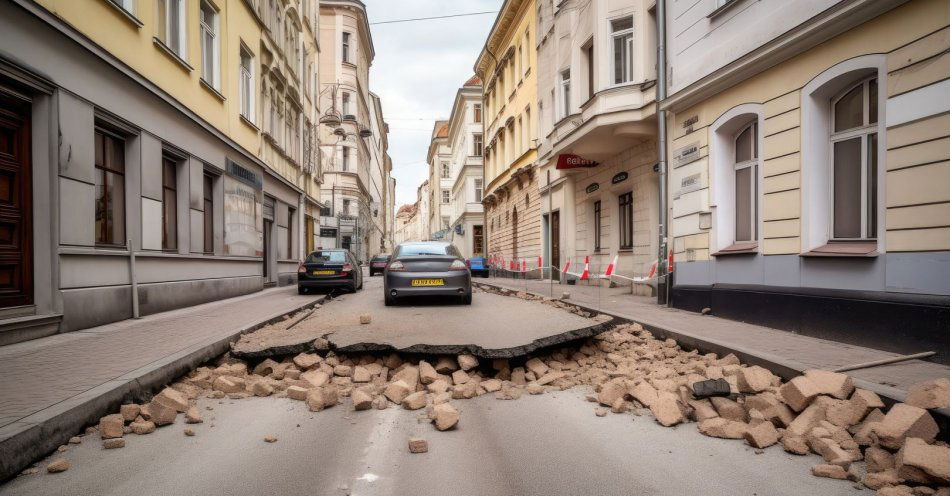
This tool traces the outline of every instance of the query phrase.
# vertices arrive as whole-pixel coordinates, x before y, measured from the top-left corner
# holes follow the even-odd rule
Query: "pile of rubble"
[[[725,357],[682,350],[673,339],[660,340],[637,324],[624,324],[573,347],[565,347],[518,362],[501,359],[481,362],[472,355],[408,358],[393,353],[385,356],[302,353],[279,361],[269,358],[253,365],[226,355],[212,367],[200,367],[162,391],[145,405],[123,405],[119,413],[103,417],[96,429],[108,447],[120,447],[123,434],[149,434],[158,426],[173,424],[181,413],[186,424],[203,422],[195,401],[200,397],[237,399],[252,396],[276,396],[304,402],[312,412],[344,404],[355,410],[383,409],[396,405],[409,410],[424,410],[438,431],[455,428],[461,415],[452,402],[490,394],[503,401],[586,384],[595,390],[587,399],[600,405],[594,411],[599,416],[649,410],[659,424],[669,427],[692,421],[704,436],[744,440],[757,451],[779,443],[788,452],[800,455],[815,453],[824,459],[812,468],[813,475],[857,481],[886,495],[936,494],[950,496],[950,446],[936,439],[939,429],[927,409],[950,406],[950,379],[941,379],[913,388],[906,403],[896,404],[885,412],[885,405],[874,392],[855,388],[847,375],[812,369],[786,383],[763,367],[743,365],[733,354]],[[709,381],[716,381],[723,389],[717,397]]]

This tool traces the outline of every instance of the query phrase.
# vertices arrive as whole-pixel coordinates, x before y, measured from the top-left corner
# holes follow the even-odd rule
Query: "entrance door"
[[[29,105],[0,94],[0,308],[33,304],[32,236],[31,175]]]
[[[559,280],[560,272],[560,246],[559,241],[560,237],[559,226],[559,211],[553,211],[551,214],[551,251],[552,277]]]
[[[307,258],[305,257],[314,250],[314,219],[309,215],[305,215],[305,242],[306,252],[302,258]]]
[[[270,272],[269,274],[272,252],[270,244],[271,244],[271,230],[273,222],[269,220],[264,220],[263,225],[263,275],[264,283],[267,284],[269,280]]]
[[[473,256],[484,256],[484,244],[483,225],[474,225],[473,228],[473,245],[472,250]]]

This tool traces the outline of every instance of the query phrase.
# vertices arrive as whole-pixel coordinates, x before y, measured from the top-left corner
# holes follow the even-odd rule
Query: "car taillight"
[[[456,260],[450,265],[449,270],[468,270],[466,263],[461,260]]]
[[[342,268],[341,271],[344,275],[349,272],[353,270],[353,266],[349,263],[345,263]]]
[[[468,267],[472,266],[471,265],[471,261],[468,259],[465,260],[465,265]]]
[[[400,261],[392,261],[388,266],[388,270],[391,271],[405,271],[406,269],[404,264]]]
[[[306,272],[306,268],[302,263],[298,268],[298,273],[304,273]]]

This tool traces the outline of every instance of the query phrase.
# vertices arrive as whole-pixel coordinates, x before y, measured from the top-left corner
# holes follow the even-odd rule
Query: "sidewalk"
[[[122,400],[143,394],[210,358],[227,351],[230,340],[240,333],[320,302],[324,297],[298,296],[295,286],[269,289],[257,293],[148,316],[138,320],[128,320],[88,329],[0,347],[0,456],[0,481],[9,477],[26,451],[44,450],[40,455],[52,450],[108,409],[118,405]]]
[[[677,336],[678,341],[692,341],[704,344],[703,348],[717,348],[734,351],[744,360],[753,357],[777,366],[779,375],[794,375],[807,368],[830,369],[897,356],[898,354],[839,342],[805,336],[785,331],[669,308],[658,306],[655,297],[631,296],[629,287],[608,288],[579,282],[575,285],[559,285],[556,281],[553,285],[553,297],[560,298],[564,292],[570,293],[569,302],[638,322],[649,328],[661,329]],[[950,366],[919,360],[911,360],[894,364],[854,370],[846,372],[854,379],[874,386],[877,391],[898,401],[902,400],[909,387],[919,382],[941,377],[950,377]],[[552,296],[550,280],[529,280],[492,277],[475,281],[521,291],[525,290],[544,296]]]

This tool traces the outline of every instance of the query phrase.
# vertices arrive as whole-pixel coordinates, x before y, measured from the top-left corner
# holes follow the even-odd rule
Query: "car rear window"
[[[454,255],[458,252],[452,245],[434,244],[406,244],[399,247],[398,256],[413,256],[436,255]]]
[[[324,263],[328,262],[337,263],[346,263],[346,256],[344,252],[340,251],[317,251],[311,253],[307,258],[306,263]]]

